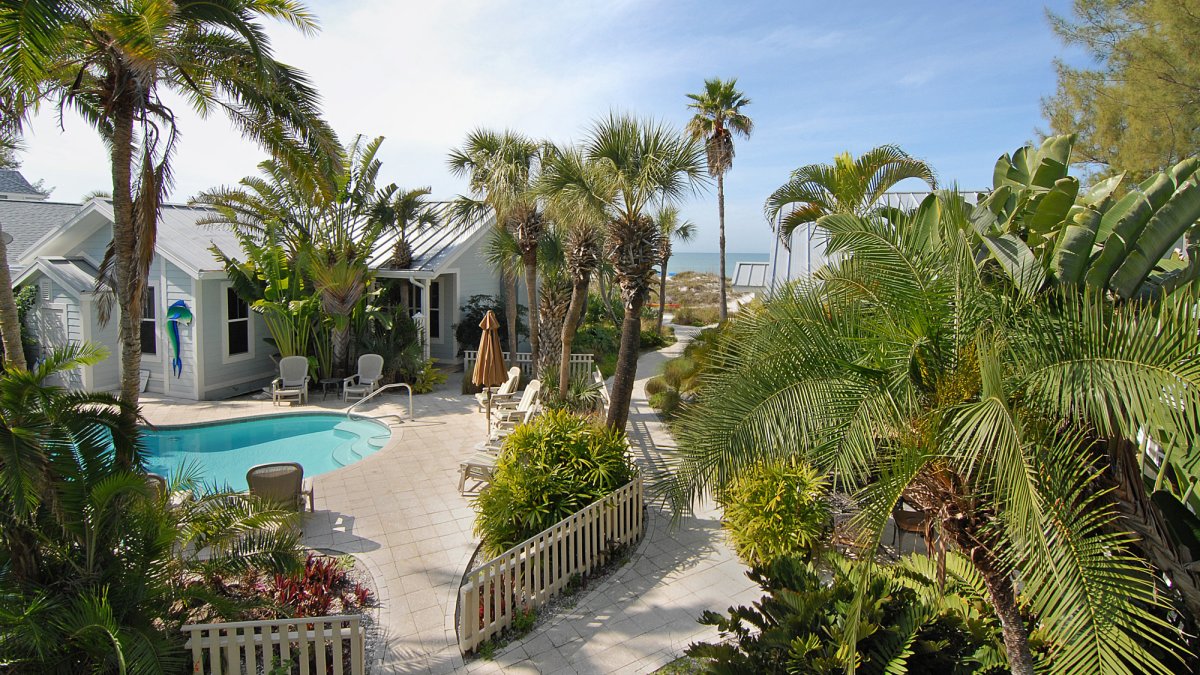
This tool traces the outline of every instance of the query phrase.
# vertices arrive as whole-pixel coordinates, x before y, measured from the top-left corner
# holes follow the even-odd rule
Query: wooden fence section
[[[271,672],[275,666],[286,667],[288,672],[304,675],[365,675],[364,656],[364,634],[361,615],[347,615],[274,620],[185,625],[182,630],[189,635],[186,646],[192,653],[193,673],[210,675],[255,675],[260,672]]]
[[[484,642],[511,626],[517,611],[525,611],[543,606],[569,584],[573,576],[590,573],[606,562],[616,546],[632,544],[641,538],[644,528],[642,479],[639,474],[628,484],[491,560],[468,572],[460,588],[457,619],[459,645],[463,653],[471,652]]]
[[[593,368],[594,355],[590,353],[582,353],[580,354],[572,354],[570,358],[570,376],[574,378],[590,376]],[[510,367],[515,365],[521,368],[526,381],[537,376],[530,353],[517,353],[514,361],[509,352],[504,352],[504,359],[506,366]],[[473,371],[478,351],[472,350],[464,352],[463,360],[465,373],[469,374]]]

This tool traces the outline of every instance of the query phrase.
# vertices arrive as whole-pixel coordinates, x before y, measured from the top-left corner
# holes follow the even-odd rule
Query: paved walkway
[[[353,553],[373,575],[379,591],[379,615],[384,647],[371,664],[373,673],[513,672],[518,673],[648,673],[682,654],[689,643],[715,635],[695,621],[702,611],[749,603],[760,596],[725,543],[716,512],[709,506],[677,524],[658,505],[650,505],[646,535],[629,562],[598,586],[581,595],[575,607],[498,653],[495,660],[464,662],[457,649],[454,615],[459,583],[475,547],[474,514],[468,499],[456,492],[458,463],[483,436],[485,423],[472,398],[459,395],[461,374],[454,374],[436,392],[414,397],[416,419],[393,425],[393,438],[383,449],[361,461],[315,478],[316,512],[305,518],[305,544]],[[680,343],[662,351],[642,356],[629,418],[638,463],[649,469],[674,441],[648,404],[643,385],[667,359],[678,354],[693,331],[679,327]],[[146,417],[153,424],[181,424],[289,412],[266,401],[247,398],[212,403],[145,397],[142,402]],[[363,412],[383,418],[407,414],[407,396],[386,395],[364,407]],[[344,403],[316,398],[304,410],[344,410]]]
[[[745,575],[746,569],[726,544],[716,509],[710,504],[698,509],[693,517],[672,524],[670,512],[653,503],[648,505],[647,534],[630,561],[597,587],[584,594],[575,607],[498,653],[493,662],[477,661],[468,664],[468,673],[649,673],[680,656],[690,643],[715,637],[715,630],[697,623],[698,616],[706,609],[721,611],[734,604],[748,604],[762,596],[760,591]],[[630,429],[639,464],[648,469],[660,464],[663,449],[673,447],[673,438],[648,403],[644,387],[646,380],[658,373],[662,363],[678,355],[697,329],[675,327],[681,339],[672,347],[640,357],[630,413]]]

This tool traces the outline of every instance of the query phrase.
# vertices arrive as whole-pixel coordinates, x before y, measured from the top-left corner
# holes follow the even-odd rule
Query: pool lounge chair
[[[279,363],[280,376],[273,381],[271,389],[273,404],[290,399],[295,399],[299,404],[307,403],[307,395],[310,378],[308,374],[309,364],[307,357],[301,356],[289,356],[281,359]]]
[[[519,366],[514,366],[508,370],[508,378],[491,396],[492,405],[495,406],[503,402],[507,402],[514,398],[520,381],[521,374],[521,370]],[[475,393],[480,413],[485,411],[488,399],[486,392]]]
[[[528,417],[528,413],[539,403],[541,384],[540,380],[534,379],[527,385],[520,399],[515,405],[502,403],[496,406],[493,411],[494,422],[497,426],[502,423]]]
[[[314,495],[311,479],[304,479],[303,468],[299,463],[292,462],[260,464],[248,470],[246,478],[250,493],[303,514],[306,496],[310,512],[314,509]]]
[[[464,492],[467,479],[473,478],[486,484],[490,482],[495,472],[497,458],[494,453],[485,450],[477,452],[460,464],[460,479],[458,487],[460,494]]]
[[[367,397],[378,388],[382,375],[384,364],[383,356],[376,354],[362,354],[358,360],[358,373],[344,379],[342,395],[344,401],[350,402],[352,396],[356,401]]]

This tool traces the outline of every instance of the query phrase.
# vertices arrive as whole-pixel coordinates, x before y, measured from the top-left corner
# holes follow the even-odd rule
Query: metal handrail
[[[411,385],[401,382],[399,383],[393,383],[385,385],[375,390],[365,397],[357,401],[346,410],[346,416],[349,417],[355,408],[368,401],[384,391],[392,388],[403,387],[408,390],[409,404],[409,420],[415,419],[413,412],[413,391]]]

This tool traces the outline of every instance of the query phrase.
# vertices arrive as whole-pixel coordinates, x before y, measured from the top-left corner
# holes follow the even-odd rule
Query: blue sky
[[[741,2],[525,2],[478,0],[416,4],[382,0],[333,0],[310,3],[324,29],[314,38],[272,26],[277,57],[306,69],[322,92],[330,121],[345,139],[355,133],[386,135],[383,178],[405,186],[431,185],[437,198],[451,198],[465,187],[445,169],[445,154],[475,126],[508,127],[561,141],[581,138],[590,120],[616,109],[652,116],[682,127],[688,118],[685,93],[699,91],[706,76],[734,77],[753,102],[746,110],[756,121],[753,138],[738,143],[734,168],[726,179],[729,251],[768,251],[772,235],[761,214],[763,200],[799,165],[828,161],[841,151],[859,152],[892,142],[935,165],[942,182],[973,188],[988,186],[995,157],[1033,138],[1041,125],[1040,99],[1054,91],[1053,58],[1078,59],[1061,45],[1046,23],[1044,2]],[[107,188],[110,179],[104,148],[82,121],[68,116],[60,129],[55,115],[47,112],[35,119],[23,159],[25,175],[55,188],[53,199],[75,200],[88,191]],[[182,201],[203,188],[230,183],[253,172],[262,150],[238,138],[224,119],[183,113],[174,200]],[[700,225],[700,236],[687,250],[713,251],[717,248],[715,192],[683,203],[684,215]],[[1062,13],[1068,3],[1054,0],[1048,6]]]

